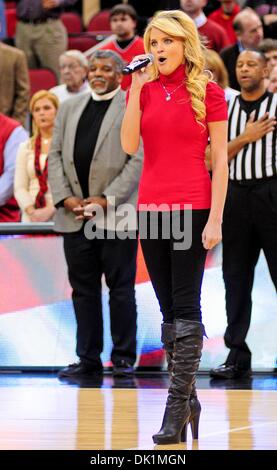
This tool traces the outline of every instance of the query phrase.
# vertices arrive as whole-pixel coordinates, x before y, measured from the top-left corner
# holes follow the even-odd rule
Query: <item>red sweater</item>
[[[0,113],[0,166],[0,177],[3,173],[4,169],[4,149],[7,142],[10,136],[15,129],[21,125],[20,123],[15,120],[8,117]],[[20,214],[18,206],[16,200],[12,197],[7,201],[5,205],[0,207],[0,222],[20,222]]]
[[[227,120],[227,106],[223,90],[214,82],[208,82],[205,102],[206,106],[206,118],[204,122],[204,128],[196,122],[195,116],[191,106],[190,96],[185,86],[182,86],[172,93],[171,100],[166,101],[166,94],[161,84],[162,82],[169,92],[174,90],[181,84],[185,77],[185,70],[182,64],[169,76],[160,75],[159,79],[144,85],[141,94],[141,108],[142,112],[141,125],[141,133],[144,145],[144,166],[139,188],[139,195],[138,206],[139,210],[148,210],[142,204],[167,204],[171,210],[176,208],[172,207],[173,204],[191,204],[193,209],[205,209],[210,208],[211,200],[211,180],[205,165],[205,151],[208,141],[208,122]],[[165,207],[157,210],[167,210]]]
[[[135,36],[134,40],[129,44],[126,48],[122,49],[115,40],[111,41],[100,48],[106,50],[108,49],[117,52],[121,57],[126,64],[131,62],[135,55],[145,54],[143,41],[141,37]],[[122,90],[126,90],[130,87],[132,78],[128,75],[123,77],[123,80],[121,86]]]
[[[222,27],[226,32],[230,41],[230,44],[234,44],[237,42],[237,38],[234,31],[233,26],[233,21],[235,17],[239,12],[241,9],[239,5],[235,5],[233,11],[231,15],[226,15],[223,10],[222,7],[218,9],[209,15],[209,19],[213,21]]]
[[[207,47],[214,50],[219,53],[221,50],[230,45],[230,41],[226,33],[223,28],[214,22],[209,19],[207,19],[206,23],[202,26],[198,28],[199,33],[207,40]]]

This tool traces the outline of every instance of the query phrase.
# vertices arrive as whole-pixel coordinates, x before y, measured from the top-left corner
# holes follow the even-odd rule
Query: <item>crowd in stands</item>
[[[246,49],[257,49],[266,56],[268,71],[265,81],[268,90],[275,93],[277,88],[277,41],[275,37],[277,26],[277,8],[272,1],[252,0],[245,1],[223,0],[218,1],[194,0],[147,2],[147,7],[140,2],[130,2],[121,5],[116,2],[99,2],[105,9],[96,13],[89,23],[97,28],[89,27],[90,31],[83,31],[81,16],[76,11],[76,0],[20,0],[16,2],[6,2],[0,0],[0,65],[1,69],[0,112],[24,126],[30,133],[32,112],[28,110],[32,91],[47,89],[57,97],[60,103],[70,98],[91,91],[87,79],[89,55],[97,49],[109,49],[119,54],[125,63],[130,62],[134,56],[144,53],[143,39],[136,32],[137,24],[145,24],[147,16],[154,15],[154,10],[180,8],[193,19],[207,49],[206,55],[207,67],[213,74],[213,78],[224,89],[227,102],[241,91],[236,74],[236,61],[240,52]],[[15,169],[15,152],[13,166],[9,157],[9,164],[3,163],[0,178],[0,195],[3,207],[5,205],[2,193],[5,194],[4,178],[10,180],[9,196],[12,190],[14,175],[10,168]],[[87,43],[88,50],[69,49],[70,39],[95,34],[93,43]],[[127,90],[131,82],[131,76],[125,76],[121,84],[122,90]],[[16,22],[13,38],[7,36],[11,30],[11,17]],[[18,153],[17,164],[22,169],[22,148]],[[25,210],[22,211],[22,220],[26,220]],[[6,136],[7,142],[2,144],[3,148],[10,143]],[[31,193],[35,194],[34,185],[29,182],[32,187]],[[47,72],[53,76],[50,81]],[[15,11],[14,17],[8,12]],[[4,160],[5,151],[0,159]],[[18,205],[23,206],[18,198]],[[2,125],[1,134],[5,132]]]
[[[146,10],[138,6],[139,2],[130,2],[126,5],[116,5],[116,2],[103,2],[104,8],[112,8],[109,12],[109,25],[105,16],[106,38],[84,52],[76,49],[67,50],[67,44],[70,27],[62,22],[64,7],[71,7],[73,15],[78,16],[73,7],[77,0],[48,0],[5,2],[0,0],[0,36],[2,40],[0,44],[1,83],[0,92],[0,110],[3,121],[7,117],[22,125],[31,133],[31,121],[35,122],[32,106],[34,106],[33,97],[28,111],[30,96],[30,82],[32,69],[36,68],[40,70],[49,69],[56,75],[56,86],[50,88],[50,92],[56,96],[61,103],[70,98],[91,91],[87,79],[89,55],[96,49],[109,49],[119,54],[125,63],[130,62],[134,56],[144,53],[143,39],[135,33],[139,18],[134,6],[138,8],[141,18],[154,13],[156,8],[180,8],[193,19],[207,49],[206,55],[207,67],[213,74],[213,78],[224,89],[227,102],[241,91],[236,74],[236,61],[240,52],[246,49],[257,49],[266,56],[268,72],[265,82],[269,91],[276,92],[277,84],[277,39],[268,36],[276,24],[277,8],[273,2],[249,1],[245,3],[232,0],[220,0],[220,2],[208,2],[204,0],[180,0],[180,2],[150,2]],[[0,129],[3,150],[1,155],[0,198],[2,209],[9,200],[14,182],[14,172],[16,166],[16,176],[15,195],[22,212],[22,220],[30,220],[26,214],[26,202],[22,204],[22,192],[19,188],[21,177],[34,197],[39,190],[38,178],[35,170],[34,137],[19,149],[16,163],[16,152],[13,151],[13,159],[9,156],[7,165],[5,161],[8,148],[14,132],[4,136],[4,124]],[[7,43],[7,29],[8,12],[11,7],[16,8],[16,27],[13,47]],[[121,84],[122,90],[127,90],[130,85],[131,77],[125,76]],[[42,151],[43,158],[42,167],[47,159],[47,153]],[[44,81],[41,77],[42,88],[49,88]],[[6,192],[7,178],[10,182],[10,190]],[[23,178],[23,168],[26,164],[26,173]],[[0,214],[0,221],[7,221],[6,215],[2,219]],[[26,158],[27,148],[32,153]],[[95,17],[101,18],[101,10]],[[203,12],[208,9],[209,17]],[[76,34],[77,34],[80,28],[76,26]],[[13,215],[10,220],[15,220]],[[7,194],[6,199],[2,197]]]
[[[0,0],[0,62],[1,70],[0,109],[3,121],[5,115],[26,128],[25,138],[31,130],[31,116],[34,125],[33,109],[28,110],[31,96],[30,80],[32,80],[32,69],[50,69],[56,76],[56,86],[49,88],[41,77],[42,88],[48,88],[58,99],[60,103],[70,98],[91,91],[87,79],[89,55],[96,49],[109,49],[119,54],[125,63],[130,62],[133,57],[144,52],[143,39],[135,33],[137,25],[148,16],[153,15],[157,9],[167,9],[180,8],[194,20],[204,43],[207,47],[206,55],[207,67],[213,74],[213,78],[224,89],[227,102],[241,91],[236,74],[236,61],[240,52],[246,49],[257,49],[266,56],[268,72],[265,82],[269,91],[275,93],[277,88],[277,41],[273,33],[277,17],[277,8],[272,1],[252,0],[237,2],[233,0],[208,1],[202,0],[187,0],[160,2],[147,2],[147,7],[139,1],[117,6],[117,2],[100,2],[105,9],[109,9],[109,24],[106,15],[101,26],[101,11],[94,16],[102,28],[106,38],[96,43],[87,51],[67,49],[68,35],[87,34],[81,32],[81,18],[78,26],[76,21],[68,21],[68,10],[64,13],[65,7],[71,7],[73,18],[79,17],[74,8],[77,0],[47,0],[7,2]],[[8,157],[8,164],[4,164],[7,152],[2,150],[2,166],[0,182],[1,207],[5,205],[2,194],[6,194],[6,180],[11,180],[7,198],[8,203],[13,184],[16,152],[12,152],[14,163]],[[19,179],[26,157],[21,145],[18,152],[16,176],[16,189],[15,193],[19,206],[23,207],[18,189]],[[7,33],[12,28],[7,24],[11,17],[8,12],[16,9],[16,24],[14,38],[7,38]],[[29,184],[34,195],[39,189],[39,185],[26,178],[24,184]],[[121,84],[122,90],[127,90],[130,85],[131,77],[125,76]],[[14,132],[2,144],[3,149],[8,148]],[[22,208],[22,220],[26,220],[25,208]],[[33,146],[33,136],[25,149]],[[0,132],[3,141],[4,125],[2,124]],[[31,179],[37,177],[34,171]],[[35,89],[39,89],[38,82]],[[46,161],[47,154],[43,154]],[[204,11],[209,13],[208,18]]]

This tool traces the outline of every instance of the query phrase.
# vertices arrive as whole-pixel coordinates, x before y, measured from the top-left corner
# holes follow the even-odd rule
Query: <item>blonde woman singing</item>
[[[186,426],[190,423],[194,439],[198,437],[198,428],[201,406],[196,394],[195,376],[199,366],[205,329],[202,320],[200,302],[201,287],[207,250],[213,248],[221,239],[221,222],[227,187],[228,172],[227,161],[227,109],[223,90],[211,80],[211,74],[205,72],[204,47],[201,45],[195,23],[182,11],[164,11],[157,14],[147,27],[144,38],[146,52],[154,55],[154,64],[133,74],[126,112],[122,127],[122,145],[127,154],[135,154],[142,136],[145,152],[143,173],[140,181],[138,207],[142,248],[151,280],[158,300],[163,318],[162,329],[162,341],[166,352],[171,380],[161,430],[152,437],[156,444],[170,444],[186,440]],[[212,157],[212,183],[205,165],[205,149],[210,137]],[[165,223],[170,220],[171,234],[166,233]],[[180,247],[180,231],[184,238],[184,244]],[[153,220],[159,222],[153,231]],[[135,60],[146,56],[137,56]]]

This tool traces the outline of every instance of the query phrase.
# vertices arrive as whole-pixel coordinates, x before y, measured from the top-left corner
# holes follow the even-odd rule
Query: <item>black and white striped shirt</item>
[[[248,144],[240,150],[236,156],[231,160],[229,168],[229,179],[236,181],[245,181],[261,179],[277,176],[277,148],[276,129],[255,142]],[[260,119],[267,111],[270,117],[277,116],[277,94],[267,92],[256,101],[246,101],[242,99],[241,95],[235,96],[229,103],[229,107],[228,140],[230,141],[241,135],[251,114],[254,110],[254,120]]]

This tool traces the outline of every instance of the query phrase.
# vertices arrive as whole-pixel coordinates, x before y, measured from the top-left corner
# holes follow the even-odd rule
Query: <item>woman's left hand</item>
[[[45,207],[37,209],[34,210],[30,216],[31,223],[32,222],[46,222],[50,220],[54,214],[55,213],[55,209],[54,206],[45,206]]]
[[[222,239],[222,230],[221,223],[219,222],[209,221],[209,219],[202,233],[202,242],[205,249],[207,250],[211,249],[219,243]]]

